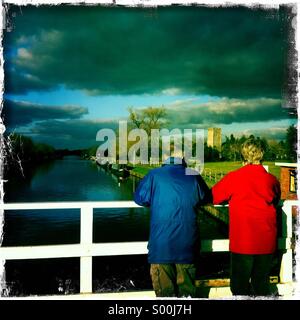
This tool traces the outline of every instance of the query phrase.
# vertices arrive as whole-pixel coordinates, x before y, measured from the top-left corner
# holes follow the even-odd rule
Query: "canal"
[[[13,177],[5,183],[4,190],[5,194],[4,198],[5,202],[36,202],[79,201],[105,201],[132,200],[135,188],[139,182],[137,177],[129,177],[122,180],[90,161],[81,159],[72,155],[61,160],[57,160],[38,165],[24,171],[25,177]],[[6,211],[4,216],[3,239],[2,246],[37,245],[79,243],[80,239],[80,211],[73,209],[66,210],[32,210]],[[79,292],[79,258],[70,258],[66,259],[49,259],[10,261],[6,261],[6,281],[10,288],[11,295],[75,293]],[[98,292],[150,289],[151,285],[147,255],[139,256],[105,257],[93,257],[93,291]],[[129,209],[94,209],[94,225],[93,242],[147,241],[149,232],[149,210],[145,208]],[[199,277],[211,276],[216,277],[228,276],[228,269],[229,259],[228,254],[201,255],[199,265]],[[198,219],[201,239],[227,238],[227,230],[214,219],[205,214],[199,214]]]

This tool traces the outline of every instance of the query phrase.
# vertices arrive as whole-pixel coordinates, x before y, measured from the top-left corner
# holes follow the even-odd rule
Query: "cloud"
[[[182,126],[186,125],[188,127],[192,125],[203,125],[206,127],[213,125],[229,124],[236,123],[245,123],[261,121],[267,121],[287,119],[291,118],[290,110],[282,107],[280,99],[265,98],[253,99],[235,99],[224,98],[217,100],[204,103],[199,103],[195,100],[177,101],[174,104],[166,105],[169,122],[174,126],[178,125]]]
[[[32,55],[30,51],[28,49],[24,48],[19,48],[18,51],[18,57],[23,58],[21,59],[25,59],[32,60]]]
[[[197,98],[192,98],[180,100],[178,99],[165,106],[167,112],[168,124],[169,129],[177,128],[182,129],[206,129],[212,126],[222,127],[229,136],[230,132],[248,135],[253,134],[271,139],[281,140],[285,138],[285,131],[287,127],[282,126],[284,120],[290,121],[292,119],[296,121],[295,115],[291,116],[287,108],[282,107],[280,99],[265,98],[253,99],[232,99],[226,98],[214,99],[204,103]],[[32,136],[35,140],[48,143],[58,148],[68,148],[72,149],[81,148],[85,148],[97,144],[96,137],[98,131],[105,128],[114,130],[116,133],[118,129],[118,122],[122,118],[102,119],[83,119],[82,116],[88,113],[86,108],[78,106],[48,106],[19,101],[6,100],[3,108],[4,123],[11,128],[17,127],[19,133],[23,130],[24,134]],[[147,106],[137,108],[141,110]]]
[[[36,121],[41,121],[51,119],[75,119],[80,118],[84,115],[88,113],[88,109],[84,107],[68,105],[58,106],[50,106],[21,101],[5,100],[2,111],[2,116],[5,125],[12,128],[16,126],[24,126]]]
[[[64,135],[72,137],[75,139],[83,137],[86,138],[95,138],[98,130],[105,128],[110,129],[116,129],[118,125],[118,121],[110,120],[104,120],[101,119],[97,120],[66,120],[68,121],[53,120],[45,121],[38,123],[32,128],[32,132],[36,134],[47,134]]]
[[[18,70],[14,67],[9,70],[5,70],[5,79],[4,88],[5,93],[12,93],[23,94],[27,92],[34,91],[47,91],[51,90],[57,86],[53,83],[49,83],[46,79],[41,79],[36,75],[25,72],[21,70]]]
[[[35,125],[30,131],[30,134],[37,140],[45,142],[50,144],[57,148],[67,148],[71,149],[84,148],[99,144],[100,145],[101,143],[96,141],[96,137],[97,133],[100,129],[111,129],[116,132],[119,124],[117,120],[106,120],[98,119],[92,120],[74,119],[72,120],[50,120],[37,123]]]
[[[252,130],[247,129],[236,133],[233,135],[237,136],[241,136],[243,135],[247,136],[252,135],[256,136],[263,137],[268,140],[272,140],[283,141],[286,139],[287,127],[271,127],[273,128],[259,129],[255,130],[251,129]]]
[[[230,8],[207,8],[199,6],[144,8],[89,6],[24,6],[21,11],[12,6],[10,11],[13,31],[5,33],[4,44],[6,82],[6,91],[12,93],[23,93],[34,90],[44,90],[62,85],[70,89],[79,89],[92,95],[119,94],[207,94],[214,96],[241,98],[266,97],[280,98],[286,79],[285,72],[287,56],[287,38],[286,25],[287,17],[282,9],[258,9],[238,7]]]

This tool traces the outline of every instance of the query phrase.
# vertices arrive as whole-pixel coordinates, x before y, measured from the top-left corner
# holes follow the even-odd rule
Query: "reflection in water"
[[[72,159],[57,160],[49,164],[40,166],[25,171],[25,177],[12,178],[8,177],[8,181],[5,186],[5,202],[58,201],[90,201],[113,200],[132,200],[132,181],[131,177],[121,182],[117,177],[102,169],[92,162],[85,160]],[[120,182],[120,189],[117,188]]]
[[[132,200],[135,183],[133,178],[120,179],[90,161],[71,158],[54,161],[50,164],[40,166],[27,172],[25,178],[20,177],[19,182],[15,179],[10,179],[5,187],[5,202],[34,202],[57,201],[95,201]],[[5,212],[4,238],[3,245],[16,245],[51,244],[79,242],[80,216],[79,210],[13,210]],[[146,240],[148,235],[148,221],[149,213],[147,209],[131,209],[122,208],[118,209],[94,209],[94,234],[96,241],[119,241]]]

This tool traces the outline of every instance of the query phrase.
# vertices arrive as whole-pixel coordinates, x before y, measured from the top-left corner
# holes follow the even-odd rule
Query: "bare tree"
[[[128,109],[129,113],[129,118],[133,127],[141,129],[144,129],[147,133],[149,136],[151,133],[151,129],[161,129],[162,127],[167,125],[168,123],[166,119],[167,114],[166,110],[163,106],[161,107],[150,107],[143,109],[139,110],[131,108]]]

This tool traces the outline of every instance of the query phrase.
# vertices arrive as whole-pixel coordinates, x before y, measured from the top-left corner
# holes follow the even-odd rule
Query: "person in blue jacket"
[[[151,170],[140,182],[134,196],[134,201],[139,205],[151,208],[150,225],[150,234],[148,244],[148,262],[151,264],[150,269],[150,273],[154,290],[157,297],[194,297],[196,292],[195,283],[195,262],[200,250],[200,243],[196,213],[198,206],[211,202],[211,195],[208,187],[198,172],[190,172],[187,174],[186,170],[192,170],[187,168],[183,158],[170,157],[164,163],[162,167]]]

